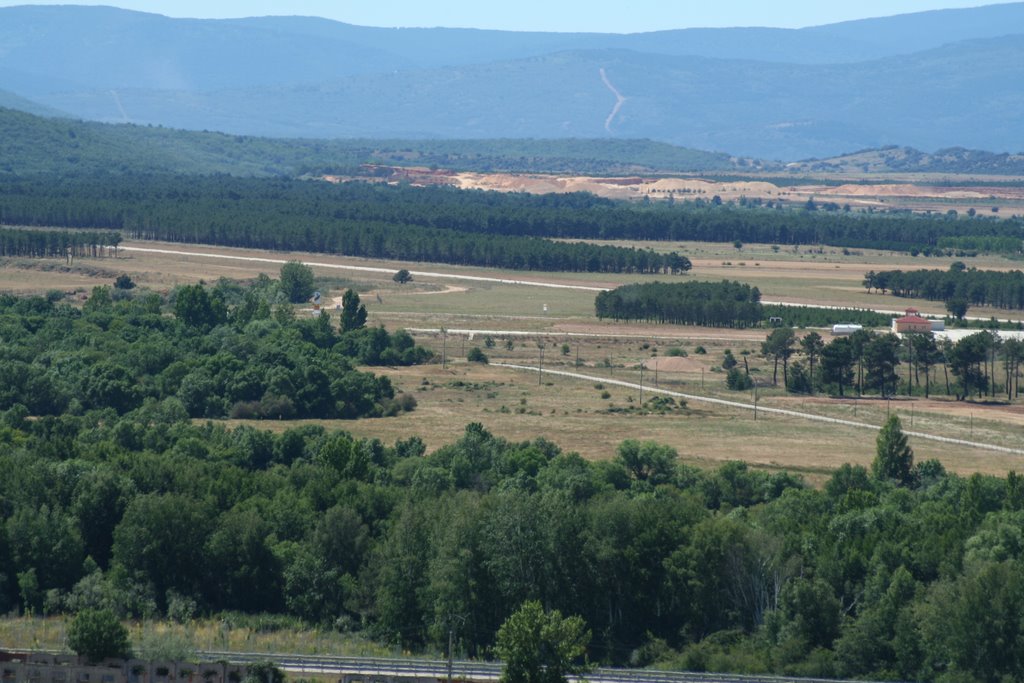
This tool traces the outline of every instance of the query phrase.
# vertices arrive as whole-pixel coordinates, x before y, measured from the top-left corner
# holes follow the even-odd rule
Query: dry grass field
[[[292,628],[278,630],[246,626],[234,626],[217,619],[198,619],[183,624],[170,621],[126,622],[130,639],[137,654],[148,656],[147,649],[151,644],[163,651],[193,651],[197,650],[263,653],[326,654],[347,656],[376,657],[394,656],[399,653],[394,650],[350,634],[342,634],[331,628],[299,630]],[[68,621],[64,616],[44,617],[23,616],[0,618],[0,641],[5,648],[13,650],[37,649],[66,651]]]
[[[75,290],[108,283],[123,271],[143,286],[164,291],[177,284],[223,277],[245,279],[264,272],[275,276],[283,260],[311,261],[328,301],[354,286],[369,310],[369,323],[411,329],[416,340],[450,360],[413,368],[377,368],[400,390],[417,398],[417,410],[399,417],[327,423],[362,437],[392,441],[419,434],[432,451],[456,440],[469,422],[479,422],[499,436],[517,441],[543,437],[592,459],[612,458],[619,443],[626,438],[652,439],[675,447],[683,461],[704,467],[739,458],[760,467],[801,472],[812,481],[822,481],[833,468],[845,462],[868,464],[874,456],[873,431],[761,413],[755,422],[752,412],[691,401],[686,408],[659,413],[641,411],[639,391],[586,381],[527,372],[465,362],[467,350],[480,345],[493,361],[537,366],[543,342],[545,367],[574,370],[578,353],[581,372],[610,379],[638,382],[640,362],[645,364],[644,383],[688,393],[750,402],[750,394],[727,391],[720,365],[727,347],[740,359],[743,350],[760,385],[759,405],[780,407],[878,425],[890,410],[900,414],[907,429],[1024,449],[1024,405],[986,406],[939,400],[842,400],[786,396],[770,387],[772,370],[757,354],[765,331],[613,323],[593,317],[595,289],[656,277],[645,276],[507,271],[365,260],[320,254],[283,253],[150,243],[126,243],[126,247],[159,248],[196,254],[190,256],[125,250],[118,259],[78,260],[73,266],[39,261],[6,261],[0,269],[0,289],[22,291]],[[897,310],[912,305],[939,313],[937,304],[867,293],[859,283],[865,271],[899,267],[947,267],[950,259],[914,259],[885,252],[773,248],[769,245],[676,244],[660,246],[680,250],[694,261],[694,271],[676,279],[733,279],[759,286],[764,299]],[[997,473],[1024,469],[1024,457],[912,439],[917,458],[937,458],[953,471]],[[1012,268],[1018,265],[1005,259],[970,259],[978,268]],[[414,281],[400,287],[390,277],[403,266],[414,272]],[[497,282],[515,280],[562,286],[557,288]],[[267,422],[267,429],[285,429],[291,424]],[[227,260],[198,254],[230,255]]]

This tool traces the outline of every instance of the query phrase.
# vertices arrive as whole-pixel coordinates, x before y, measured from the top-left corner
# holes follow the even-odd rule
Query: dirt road
[[[761,413],[781,415],[875,431],[879,431],[880,427],[875,425],[780,408],[771,408],[752,403],[741,402],[673,391],[647,386],[643,387],[636,383],[566,371],[554,370],[543,370],[547,374],[567,377],[587,381],[621,386],[633,389],[642,389],[647,392],[666,395],[691,401],[708,403],[733,408],[737,408],[754,411],[755,415]],[[975,442],[919,432],[903,430],[906,435],[921,439],[1016,455],[1024,455],[1024,449],[1011,448],[992,444]],[[498,363],[493,363],[497,367],[502,367],[536,373],[538,367]]]

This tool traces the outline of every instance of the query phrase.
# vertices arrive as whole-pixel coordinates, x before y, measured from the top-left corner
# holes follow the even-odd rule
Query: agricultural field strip
[[[413,276],[514,285],[531,286],[555,289],[597,292],[609,291],[609,288],[583,285],[572,285],[517,279],[494,278],[427,271],[409,271]],[[289,261],[282,259],[276,259],[261,257],[248,257],[223,254],[137,247],[121,246],[118,250],[125,251],[191,257],[201,257],[226,260],[234,260],[282,265]],[[803,304],[779,301],[761,300],[764,305],[774,305],[816,308],[835,310],[871,310],[876,313],[892,315],[902,315],[905,311],[900,310],[868,309],[819,304]],[[302,261],[305,266],[381,274],[393,274],[396,270],[389,268],[371,267],[308,261]],[[971,320],[987,320],[990,318],[965,316]]]
[[[642,388],[651,393],[658,393],[674,397],[730,407],[788,416],[810,420],[879,431],[881,426],[779,408],[764,407],[740,402],[672,391],[648,386]],[[923,439],[1017,455],[1024,455],[1024,449],[1019,449],[953,438],[913,431],[904,430],[905,434]],[[545,370],[546,374],[558,375],[576,379],[616,385],[639,390],[642,386],[636,383],[596,376],[557,370]],[[492,362],[493,366],[533,372],[538,372],[538,367]]]
[[[414,276],[496,283],[500,284],[523,285],[548,288],[598,292],[607,291],[607,288],[533,281],[496,278],[422,271],[409,271]],[[119,250],[147,253],[245,261],[284,265],[288,260],[256,257],[246,257],[223,254],[192,252],[151,248],[123,247]],[[303,261],[304,266],[385,274],[393,274],[395,269],[337,264],[308,261]]]

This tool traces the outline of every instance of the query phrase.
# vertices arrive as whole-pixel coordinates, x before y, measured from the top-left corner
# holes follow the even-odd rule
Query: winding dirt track
[[[599,70],[600,76],[604,84],[613,94],[616,98],[616,103],[611,112],[606,119],[604,126],[609,133],[612,132],[611,126],[615,118],[626,100],[611,82],[606,73],[605,69],[602,66]]]

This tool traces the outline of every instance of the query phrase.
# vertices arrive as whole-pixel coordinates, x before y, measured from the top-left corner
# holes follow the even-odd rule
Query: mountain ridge
[[[246,176],[295,176],[333,174],[374,175],[372,166],[446,169],[450,171],[524,173],[603,176],[654,176],[666,174],[767,174],[772,176],[829,174],[846,175],[901,173],[941,173],[1024,176],[1024,152],[1010,154],[951,147],[930,152],[899,146],[860,150],[828,158],[810,159],[781,166],[761,161],[678,147],[650,140],[606,138],[594,139],[377,140],[363,139],[335,140],[270,139],[126,124],[107,124],[31,114],[0,105],[0,174],[150,173],[227,174]]]
[[[1024,24],[1024,2],[957,10],[944,10],[799,29],[691,29],[635,34],[516,33],[467,29],[393,29],[362,27],[309,17],[185,20],[114,9],[73,6],[0,7],[0,88],[75,117],[247,135],[312,138],[363,137],[431,139],[509,137],[532,138],[596,137],[649,138],[684,147],[722,151],[739,156],[786,160],[834,156],[847,150],[896,144],[928,149],[963,146],[1009,152],[1024,135],[1024,123],[1017,114],[1024,102],[1024,36],[1004,32]],[[609,118],[618,96],[624,97],[615,116]]]

